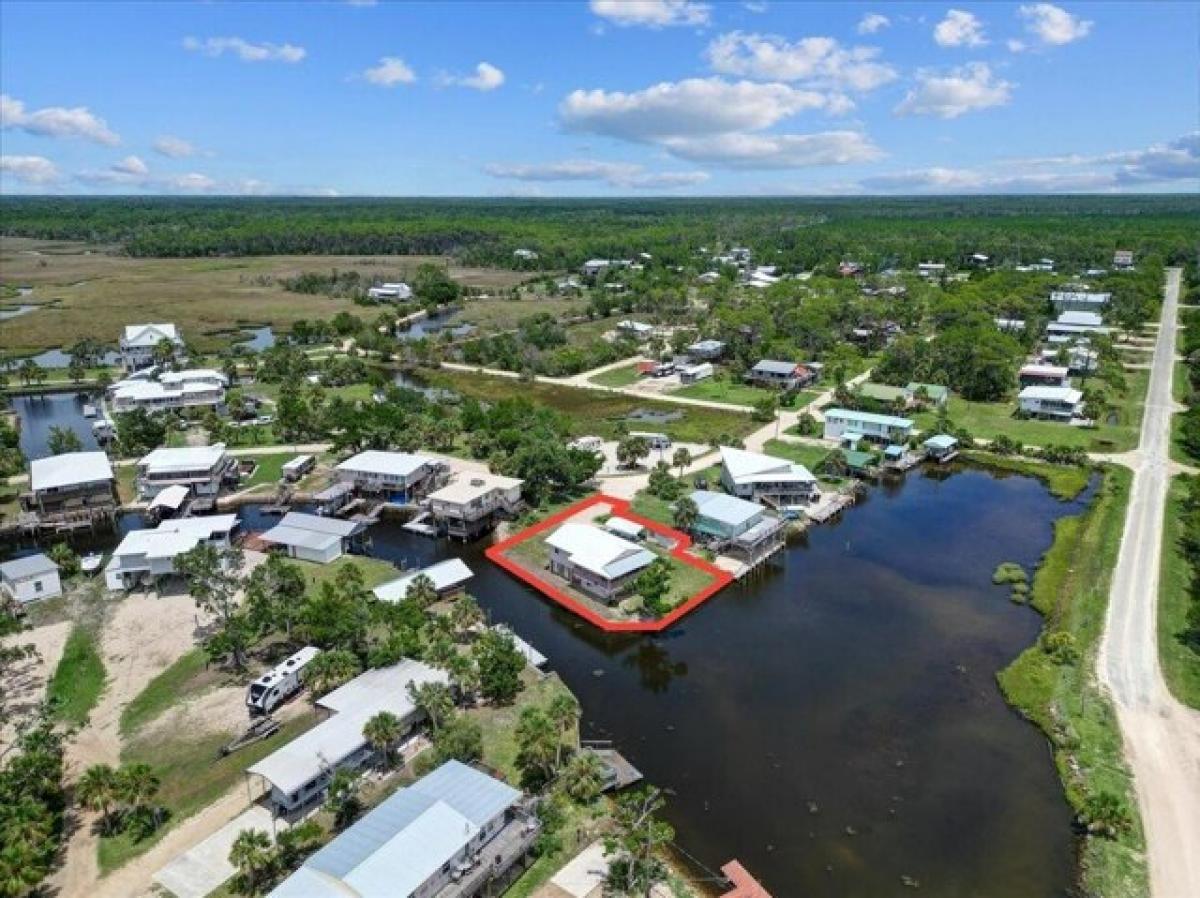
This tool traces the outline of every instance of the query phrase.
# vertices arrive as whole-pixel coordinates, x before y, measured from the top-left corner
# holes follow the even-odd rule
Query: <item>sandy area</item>
[[[10,635],[0,640],[0,645],[7,647],[17,645],[34,645],[38,655],[20,661],[9,671],[5,687],[9,694],[11,718],[0,722],[0,757],[7,750],[20,724],[27,720],[43,699],[48,681],[60,660],[72,626],[69,620]]]

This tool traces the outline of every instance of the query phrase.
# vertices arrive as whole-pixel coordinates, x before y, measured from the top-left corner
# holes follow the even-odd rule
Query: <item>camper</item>
[[[314,455],[299,455],[281,466],[281,471],[285,480],[289,482],[294,482],[299,480],[314,469],[316,462]]]
[[[308,646],[290,656],[286,660],[251,683],[246,696],[246,704],[252,716],[268,715],[278,706],[303,688],[304,682],[302,675],[305,668],[321,653],[317,647]]]
[[[671,448],[672,442],[669,436],[661,433],[639,432],[631,432],[629,436],[643,438],[649,446],[650,450],[665,450]]]

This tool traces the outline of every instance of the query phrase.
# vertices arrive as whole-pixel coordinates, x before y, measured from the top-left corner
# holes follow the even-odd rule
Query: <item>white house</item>
[[[463,471],[444,486],[430,493],[427,498],[430,511],[435,521],[450,536],[462,539],[473,538],[492,528],[499,518],[516,514],[522,506],[522,488],[525,480],[483,472]]]
[[[235,514],[226,514],[175,519],[162,522],[154,530],[138,530],[128,533],[114,551],[104,573],[107,588],[115,591],[131,588],[143,582],[152,582],[175,573],[174,559],[204,543],[220,548],[228,548],[239,522]]]
[[[1086,312],[1101,313],[1111,300],[1111,293],[1105,293],[1089,292],[1081,290],[1062,290],[1050,292],[1050,302],[1058,312]]]
[[[744,376],[747,382],[759,385],[787,390],[794,390],[807,385],[815,379],[815,375],[808,367],[793,362],[774,360],[761,360]]]
[[[354,770],[362,767],[375,753],[362,733],[365,723],[378,713],[387,711],[399,718],[405,731],[409,732],[425,718],[425,714],[412,702],[407,686],[437,682],[449,685],[449,674],[417,661],[405,659],[393,666],[369,670],[317,700],[316,706],[333,713],[330,717],[248,768],[246,772],[262,777],[270,787],[270,802],[277,811],[292,812],[320,799],[334,772],[343,768]],[[405,893],[386,891],[371,894],[392,895]]]
[[[351,546],[352,542],[366,527],[364,523],[298,512],[290,512],[282,518],[279,524],[260,535],[263,541],[281,548],[288,557],[323,564],[331,562],[342,556]]]
[[[725,343],[715,339],[705,339],[692,344],[686,348],[688,355],[694,359],[706,361],[711,361],[719,359],[725,351]]]
[[[619,322],[616,327],[620,333],[640,339],[647,339],[653,335],[655,329],[652,325],[634,320],[626,319]]]
[[[742,499],[764,501],[774,505],[793,505],[811,501],[819,492],[817,478],[804,466],[781,458],[731,447],[721,447],[721,480],[727,492]]]
[[[641,571],[652,563],[656,556],[645,548],[608,532],[598,526],[578,523],[564,523],[545,540],[551,550],[549,564],[551,571],[587,593],[606,601],[613,601],[632,584]]]
[[[32,460],[30,464],[30,492],[21,495],[21,504],[26,510],[36,512],[42,519],[79,513],[112,512],[117,504],[115,478],[107,455],[102,450],[66,453]]]
[[[125,326],[119,341],[119,347],[122,365],[128,373],[154,364],[154,351],[165,339],[175,347],[175,355],[178,356],[184,345],[182,338],[174,324],[168,323]]]
[[[1018,393],[1018,403],[1021,411],[1037,417],[1068,421],[1080,416],[1082,412],[1082,392],[1076,389],[1064,386],[1027,386]]]
[[[945,273],[946,267],[945,263],[927,262],[922,262],[917,264],[917,273],[920,277],[927,278],[934,278],[942,276]]]
[[[1113,258],[1113,267],[1118,270],[1128,270],[1134,268],[1134,253],[1130,250],[1115,250]]]
[[[846,436],[858,436],[873,441],[893,444],[906,442],[912,434],[913,421],[906,418],[840,408],[824,410],[824,438],[840,441]]]
[[[1046,332],[1052,340],[1055,336],[1069,339],[1094,334],[1106,334],[1111,330],[1103,325],[1103,318],[1099,313],[1084,311],[1068,311],[1060,314],[1056,320],[1047,325]]]
[[[412,289],[408,284],[401,282],[390,282],[368,288],[368,298],[372,300],[384,300],[401,302],[411,299],[413,295]]]
[[[338,480],[352,483],[356,491],[363,494],[379,496],[390,502],[404,504],[418,499],[433,488],[436,475],[444,466],[432,458],[417,454],[376,450],[368,450],[351,457],[336,466]]]
[[[1070,372],[1069,367],[1044,364],[1026,364],[1018,371],[1018,379],[1021,386],[1047,386],[1064,387],[1069,386],[1069,376]]]
[[[62,590],[58,567],[49,557],[42,553],[39,553],[0,563],[0,593],[19,603],[23,604],[43,599],[56,597],[62,594]]]
[[[502,876],[526,851],[538,833],[537,824],[518,811],[522,793],[492,776],[451,759],[409,786],[399,789],[309,858],[299,868],[269,893],[268,898],[429,898],[470,898],[480,892],[484,884]]]
[[[223,374],[212,369],[189,369],[184,371],[160,373],[156,380],[145,377],[132,377],[113,384],[108,391],[113,410],[119,413],[141,408],[150,412],[191,408],[216,407],[223,403],[228,380]]]
[[[473,577],[473,572],[461,559],[451,558],[422,569],[408,573],[398,578],[376,587],[373,591],[376,597],[382,601],[394,603],[406,598],[409,589],[418,576],[428,577],[440,598],[462,591],[467,581]]]
[[[232,477],[236,471],[236,461],[226,450],[224,444],[217,443],[211,446],[167,448],[156,449],[137,461],[135,478],[138,497],[144,500],[152,500],[164,488],[175,485],[185,486],[194,497],[216,497],[225,479]]]

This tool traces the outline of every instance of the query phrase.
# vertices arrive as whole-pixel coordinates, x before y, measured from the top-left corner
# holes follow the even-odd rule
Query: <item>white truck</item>
[[[270,714],[276,707],[301,690],[304,685],[303,670],[321,653],[317,647],[308,646],[295,653],[271,670],[265,673],[251,683],[246,696],[246,704],[252,717]]]

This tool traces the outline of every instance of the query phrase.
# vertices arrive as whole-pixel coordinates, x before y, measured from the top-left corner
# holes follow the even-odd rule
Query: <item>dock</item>
[[[732,887],[731,891],[723,893],[719,898],[773,898],[766,890],[743,866],[738,860],[732,860],[721,867],[721,871]]]
[[[428,522],[433,520],[432,514],[428,512],[421,512],[416,518],[402,525],[402,529],[425,536],[434,537],[438,536],[438,530],[436,525]]]
[[[580,743],[585,749],[593,752],[604,763],[607,773],[602,792],[618,791],[640,782],[643,778],[641,772],[635,767],[618,751],[611,747],[612,743],[608,741],[584,741]]]

